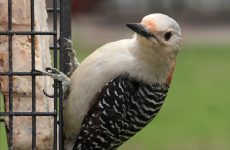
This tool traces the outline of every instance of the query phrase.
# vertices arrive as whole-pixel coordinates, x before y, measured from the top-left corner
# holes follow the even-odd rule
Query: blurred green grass
[[[0,122],[0,150],[7,150],[6,133],[5,126],[4,122]],[[3,98],[0,92],[0,112],[4,111],[4,107]],[[2,118],[1,116],[0,119]]]
[[[174,78],[171,87],[164,105],[157,117],[144,129],[119,148],[121,150],[154,150],[152,149],[161,150],[230,150],[230,119],[229,115],[230,97],[229,87],[230,85],[230,46],[205,46],[207,45],[197,46],[192,45],[190,46],[185,46],[179,55],[177,61],[177,65],[174,74]],[[81,51],[77,51],[77,56],[80,62],[91,52],[88,50],[83,50]],[[1,143],[4,136],[2,126],[0,128],[0,150],[6,150],[3,143]]]

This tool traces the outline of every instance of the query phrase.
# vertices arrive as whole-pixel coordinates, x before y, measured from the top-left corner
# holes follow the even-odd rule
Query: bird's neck
[[[135,41],[137,39],[133,38],[131,44],[132,42],[130,50],[133,54],[134,57],[140,61],[137,61],[143,63],[139,66],[146,66],[143,68],[139,68],[144,72],[146,73],[147,78],[148,78],[154,82],[158,81],[161,83],[169,83],[171,82],[174,66],[175,68],[176,57],[170,54],[166,53],[164,53],[160,47],[151,47],[147,46],[141,42]],[[138,68],[138,63],[137,66]]]

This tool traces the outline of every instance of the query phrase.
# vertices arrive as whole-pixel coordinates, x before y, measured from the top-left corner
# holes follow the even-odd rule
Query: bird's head
[[[164,51],[164,53],[168,53],[174,55],[175,57],[180,50],[182,45],[182,35],[180,27],[176,21],[168,16],[163,14],[155,13],[157,14],[151,14],[146,16],[142,19],[141,23],[133,23],[127,24],[127,28],[128,27],[135,32],[136,32],[135,36],[134,36],[142,46],[159,51]]]

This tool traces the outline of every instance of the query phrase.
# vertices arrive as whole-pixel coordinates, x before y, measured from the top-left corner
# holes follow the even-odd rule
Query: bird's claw
[[[45,70],[46,70],[46,72],[38,71],[40,72],[44,75],[46,75],[61,82],[62,82],[62,87],[63,93],[67,93],[66,92],[68,89],[71,82],[69,77],[68,77],[63,73],[58,70],[59,69],[47,67]],[[47,93],[43,90],[43,93],[48,97],[53,98],[54,96]]]
[[[50,95],[52,94],[48,94],[43,88],[43,91],[44,95],[50,98],[54,98],[54,94]]]

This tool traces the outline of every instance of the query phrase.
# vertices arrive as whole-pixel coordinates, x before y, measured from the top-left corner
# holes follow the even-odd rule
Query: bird
[[[154,13],[143,17],[140,23],[128,23],[126,26],[134,32],[133,37],[109,43],[97,49],[83,61],[70,77],[71,83],[69,89],[69,94],[67,99],[64,104],[64,145],[66,150],[115,150],[125,142],[150,123],[160,110],[168,92],[171,82],[176,62],[176,58],[182,47],[183,38],[180,26],[175,20],[164,14],[158,13]]]

